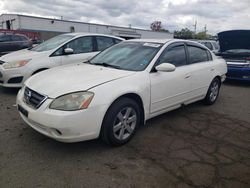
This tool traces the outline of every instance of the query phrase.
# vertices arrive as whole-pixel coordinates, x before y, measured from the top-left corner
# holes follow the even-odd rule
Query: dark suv
[[[10,52],[19,50],[30,47],[32,46],[32,42],[24,35],[16,34],[0,34],[0,56],[6,54]]]

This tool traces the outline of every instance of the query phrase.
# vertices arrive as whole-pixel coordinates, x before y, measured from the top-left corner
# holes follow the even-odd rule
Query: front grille
[[[34,91],[27,87],[25,87],[24,96],[24,102],[30,106],[31,106],[36,109],[38,109],[43,103],[47,98],[47,96],[46,96]]]
[[[5,62],[1,60],[0,61],[0,65],[4,64]]]

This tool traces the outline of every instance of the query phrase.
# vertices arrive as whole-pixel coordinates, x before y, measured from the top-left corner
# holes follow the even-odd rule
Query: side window
[[[207,50],[197,47],[193,46],[188,46],[189,59],[190,63],[190,64],[202,62],[208,61],[208,59]]]
[[[167,63],[165,62],[172,64],[176,66],[176,67],[181,66],[186,64],[186,54],[184,45],[178,45],[180,46],[175,46],[169,49],[169,48],[163,51],[163,52],[159,58],[157,63],[158,65],[162,63]]]
[[[65,48],[62,47],[60,48],[51,55],[54,56],[58,56],[63,55],[63,49]]]
[[[116,39],[114,39],[115,44],[117,44],[121,42],[122,42],[122,40]]]
[[[11,35],[0,35],[0,42],[10,42],[11,40]]]
[[[20,36],[21,41],[27,41],[29,39],[25,37],[23,37],[25,36]]]
[[[205,45],[208,49],[213,50],[213,47],[211,43],[210,42],[206,42],[204,43]]]
[[[80,37],[82,38],[78,38],[70,42],[65,45],[65,48],[72,48],[74,50],[74,54],[85,53],[92,52],[93,50],[93,48],[92,37]]]
[[[15,41],[21,41],[21,40],[20,36],[14,35],[12,35],[12,40]]]
[[[107,48],[113,45],[114,45],[113,38],[107,37],[98,36],[96,37],[97,43],[97,49],[98,51],[102,51]]]

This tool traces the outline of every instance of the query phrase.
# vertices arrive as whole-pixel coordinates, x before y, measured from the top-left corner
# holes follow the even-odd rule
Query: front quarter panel
[[[142,100],[145,114],[145,120],[148,118],[150,105],[150,82],[148,72],[144,71],[140,72],[138,72],[130,76],[115,80],[109,82],[98,86],[93,88],[89,90],[95,93],[95,95],[90,105],[91,106],[97,106],[95,105],[105,106],[106,112],[108,109],[115,100],[122,96],[126,94],[130,94],[131,93],[139,95]],[[102,118],[104,118],[104,114]]]

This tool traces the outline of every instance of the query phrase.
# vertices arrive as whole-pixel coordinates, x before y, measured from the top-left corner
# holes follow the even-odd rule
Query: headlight
[[[51,103],[50,108],[53,109],[67,111],[72,111],[84,109],[88,108],[89,105],[94,96],[94,93],[90,92],[77,92],[75,93],[67,94],[57,98]]]
[[[27,64],[31,59],[26,59],[28,60],[23,60],[11,62],[7,62],[3,64],[3,68],[5,69],[9,69],[21,67]]]

